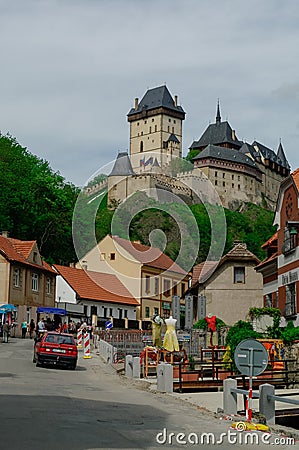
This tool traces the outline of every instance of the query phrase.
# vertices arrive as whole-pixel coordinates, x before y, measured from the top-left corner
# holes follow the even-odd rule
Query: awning
[[[1,312],[8,312],[17,311],[17,307],[15,305],[11,304],[4,304],[0,305]]]
[[[52,307],[38,307],[37,309],[37,313],[45,313],[52,314],[63,315],[63,316],[67,315],[66,310],[64,309]]]

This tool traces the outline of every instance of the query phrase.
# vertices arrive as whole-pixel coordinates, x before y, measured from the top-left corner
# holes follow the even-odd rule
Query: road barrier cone
[[[91,358],[90,349],[90,338],[89,333],[85,332],[83,337],[84,339],[84,354],[83,358],[85,359],[89,359]]]
[[[82,349],[83,345],[82,336],[82,329],[78,329],[77,334],[77,348]]]

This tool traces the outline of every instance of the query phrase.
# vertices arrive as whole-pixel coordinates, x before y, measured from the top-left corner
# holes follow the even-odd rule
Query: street
[[[15,450],[39,449],[48,450],[122,449],[183,448],[208,448],[212,445],[194,444],[194,434],[213,433],[219,438],[220,434],[228,432],[230,422],[217,419],[182,401],[165,394],[156,394],[138,387],[116,374],[110,366],[104,364],[95,354],[91,360],[83,360],[81,353],[76,371],[53,368],[37,367],[32,362],[33,340],[11,339],[8,344],[0,343],[0,422],[1,426],[0,447]],[[245,448],[240,442],[228,444],[225,437],[222,448]],[[190,437],[189,444],[177,443],[185,440],[181,435],[178,439],[178,432]],[[260,448],[266,448],[267,444],[260,443]],[[281,449],[291,445],[279,445]],[[245,432],[236,434],[244,436]],[[293,449],[299,445],[292,445]]]

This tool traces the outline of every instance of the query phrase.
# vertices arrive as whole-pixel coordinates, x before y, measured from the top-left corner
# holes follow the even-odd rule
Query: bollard
[[[133,378],[139,379],[140,377],[140,357],[134,357],[133,360],[133,365],[132,374]]]
[[[132,378],[133,376],[133,359],[132,355],[126,355],[125,364],[125,374],[127,377]]]
[[[82,329],[78,329],[77,334],[77,348],[82,349]]]
[[[90,337],[88,332],[86,332],[83,337],[84,339],[84,354],[83,358],[85,359],[89,359],[91,358],[90,349]]]
[[[229,378],[228,378],[223,381],[223,408],[224,414],[237,414],[237,393],[231,392],[231,388],[237,388],[237,380]]]
[[[173,393],[173,367],[171,364],[161,363],[157,365],[157,390],[161,392]]]
[[[264,415],[268,424],[275,424],[275,400],[270,398],[269,400],[268,395],[274,395],[275,391],[275,389],[273,385],[269,384],[265,383],[267,384],[260,385],[259,388],[259,412]]]

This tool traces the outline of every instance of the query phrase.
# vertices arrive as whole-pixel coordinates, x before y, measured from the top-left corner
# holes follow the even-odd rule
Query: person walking
[[[32,318],[29,325],[29,331],[30,339],[34,338],[33,337],[33,334],[36,326],[33,318]]]
[[[8,340],[10,328],[8,320],[4,323],[3,328],[3,341],[4,343],[8,343]]]
[[[27,331],[27,323],[28,322],[24,321],[21,323],[22,337],[24,339],[25,339]]]

